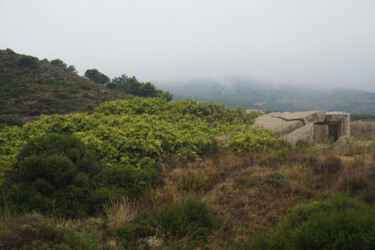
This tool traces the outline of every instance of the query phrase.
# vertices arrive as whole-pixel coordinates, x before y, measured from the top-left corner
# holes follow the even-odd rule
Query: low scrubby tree
[[[84,76],[90,80],[104,85],[110,81],[110,78],[104,74],[100,72],[96,69],[87,69]]]

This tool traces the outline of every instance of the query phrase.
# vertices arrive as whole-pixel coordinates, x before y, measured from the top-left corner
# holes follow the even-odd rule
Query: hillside
[[[20,127],[10,126],[0,130],[0,249],[7,249],[59,249],[374,249],[375,243],[375,174],[373,148],[365,148],[354,139],[345,149],[338,152],[333,148],[314,146],[302,140],[293,147],[287,143],[276,140],[278,136],[265,129],[251,127],[259,113],[247,113],[244,109],[188,100],[169,102],[164,98],[134,98],[127,100],[118,100],[102,104],[89,115],[80,113],[46,116]],[[232,137],[223,141],[217,140],[222,134]]]
[[[9,49],[4,50],[0,50],[0,119],[5,120],[9,117],[18,117],[25,121],[38,119],[41,114],[64,114],[74,112],[88,112],[92,111],[93,107],[105,101],[119,99],[131,98],[133,96],[122,92],[110,89],[104,86],[86,79],[74,73],[70,72],[52,64],[45,59],[41,61],[34,57],[18,54]]]
[[[351,113],[366,113],[375,114],[375,93],[356,90],[335,89],[331,90],[327,90],[315,88],[288,86],[273,87],[255,82],[239,81],[235,81],[229,82],[224,85],[213,81],[193,81],[195,82],[182,83],[171,85],[165,85],[164,87],[174,94],[175,98],[190,98],[205,101],[212,101],[216,103],[221,103],[232,106],[242,105],[246,108],[255,109],[285,111],[291,111],[289,112],[323,109],[330,111],[343,111]]]

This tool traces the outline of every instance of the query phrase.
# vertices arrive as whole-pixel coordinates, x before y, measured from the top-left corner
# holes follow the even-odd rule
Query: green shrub
[[[367,184],[364,180],[360,179],[348,179],[350,180],[346,180],[343,184],[343,187],[345,191],[349,192],[351,194],[355,194],[366,189],[368,185]]]
[[[308,150],[312,147],[312,143],[306,140],[298,140],[295,145],[296,149],[302,150],[303,151]]]
[[[13,55],[17,54],[11,49],[9,48],[5,48],[7,49],[5,50],[8,54]]]
[[[32,109],[30,113],[30,114],[34,116],[38,116],[41,115],[42,112],[38,109]]]
[[[86,150],[86,146],[77,138],[73,136],[63,135],[50,135],[31,139],[22,149],[18,155],[17,162],[10,171],[6,174],[2,188],[5,191],[1,200],[4,204],[10,202],[12,208],[19,212],[27,212],[36,211],[41,213],[52,214],[63,217],[69,216],[76,217],[94,213],[98,204],[92,204],[91,195],[95,187],[92,177],[101,171],[101,166],[96,161],[95,157]]]
[[[25,122],[22,120],[14,116],[7,116],[9,117],[4,117],[0,118],[0,128],[3,124],[3,126],[16,126],[21,127],[23,126]]]
[[[159,214],[159,219],[162,230],[166,233],[169,233],[178,238],[182,238],[186,236],[192,237],[193,241],[204,242],[208,236],[212,233],[213,229],[218,225],[218,221],[215,215],[212,207],[205,202],[201,200],[196,198],[190,197],[185,201],[181,204],[174,204],[170,205],[167,209]]]
[[[267,165],[268,165],[281,164],[279,165],[286,164],[288,161],[288,149],[286,148],[282,148],[282,149],[271,152],[266,158],[265,160]]]
[[[336,195],[326,201],[316,202],[304,205],[298,205],[290,212],[282,223],[274,229],[266,233],[258,245],[263,245],[263,249],[373,249],[375,245],[375,224],[374,209],[365,203],[342,195]]]
[[[88,249],[77,233],[67,228],[61,227],[57,227],[48,219],[40,215],[34,213],[32,214],[28,214],[20,218],[0,223],[0,248],[3,249]]]
[[[273,187],[279,188],[284,186],[285,184],[284,176],[278,171],[273,171],[275,172],[270,172],[268,175],[268,184]]]
[[[103,203],[109,199],[113,201],[122,199],[124,195],[133,198],[138,198],[148,189],[153,186],[157,183],[159,178],[158,171],[155,167],[150,167],[142,168],[138,169],[131,166],[123,166],[119,167],[113,166],[115,167],[107,167],[102,170],[102,172],[95,177],[95,181],[100,188],[94,191],[93,198],[97,203]]]
[[[118,232],[118,236],[122,245],[130,248],[134,248],[139,245],[143,243],[142,240],[143,239],[157,235],[158,231],[158,225],[157,216],[147,211],[143,211],[137,215],[130,223],[125,223],[119,228]]]
[[[30,56],[26,55],[22,55],[24,56],[20,56],[17,60],[17,64],[22,67],[26,67],[32,69],[37,68],[38,66],[38,59],[35,57]]]

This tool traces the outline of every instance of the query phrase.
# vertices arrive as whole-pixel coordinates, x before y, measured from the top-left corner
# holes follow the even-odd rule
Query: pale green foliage
[[[0,131],[0,175],[11,166],[22,145],[29,139],[34,137],[53,133],[60,134],[73,134],[82,139],[90,151],[94,152],[100,161],[108,166],[119,165],[125,165],[140,166],[139,162],[147,157],[157,160],[163,157],[170,156],[190,157],[198,159],[200,154],[211,152],[218,148],[214,138],[229,133],[233,139],[220,145],[220,147],[229,147],[239,151],[245,150],[252,151],[258,151],[268,145],[272,144],[275,138],[269,131],[262,129],[251,129],[250,127],[257,115],[253,113],[248,114],[242,108],[232,108],[225,106],[188,100],[173,102],[169,102],[161,98],[136,98],[131,100],[119,100],[105,103],[98,107],[92,115],[79,113],[62,115],[43,116],[41,120],[26,124],[22,128],[16,127],[7,127]]]

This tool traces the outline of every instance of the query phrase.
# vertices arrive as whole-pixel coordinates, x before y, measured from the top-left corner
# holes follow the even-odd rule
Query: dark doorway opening
[[[329,136],[330,140],[337,141],[338,139],[338,133],[339,125],[337,124],[333,124],[335,125],[329,125]]]

